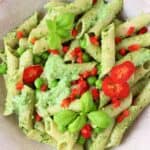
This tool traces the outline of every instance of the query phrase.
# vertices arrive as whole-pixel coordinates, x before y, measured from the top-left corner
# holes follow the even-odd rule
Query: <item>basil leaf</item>
[[[63,110],[54,115],[54,121],[57,125],[57,126],[61,127],[60,126],[64,128],[65,127],[69,124],[76,119],[77,115],[77,113],[70,110]]]
[[[88,117],[92,124],[93,125],[100,128],[104,128],[104,129],[108,127],[112,124],[113,119],[105,112],[101,110],[97,111],[95,111],[88,114]]]
[[[60,28],[71,29],[73,25],[75,17],[75,15],[71,13],[65,13],[58,15],[56,18],[56,23]]]
[[[51,20],[46,20],[46,22],[49,32],[49,34],[55,33],[56,31],[56,22]]]
[[[96,110],[96,106],[94,102],[93,103],[93,98],[90,92],[88,91],[85,93],[84,93],[80,99],[81,103],[81,108],[82,112],[86,113]]]
[[[55,33],[50,33],[52,34],[48,35],[48,38],[47,38],[49,46],[51,49],[59,49],[61,46],[61,38]]]
[[[85,124],[86,124],[87,120],[85,115],[80,115],[82,116],[79,116],[70,124],[68,128],[71,133],[72,131],[72,133],[80,131]]]
[[[71,35],[69,30],[58,28],[57,30],[57,34],[62,38],[67,38],[71,36],[69,35]]]

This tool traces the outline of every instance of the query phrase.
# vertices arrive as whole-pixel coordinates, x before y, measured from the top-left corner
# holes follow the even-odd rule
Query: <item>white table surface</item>
[[[22,133],[17,126],[17,124],[14,119],[14,117],[3,118],[2,113],[3,107],[3,103],[5,96],[5,88],[2,78],[0,78],[0,150],[53,150],[49,146],[41,144],[38,143],[27,139]],[[5,34],[12,29],[17,25],[23,21],[26,17],[31,15],[35,10],[39,10],[47,0],[24,0],[26,1],[20,0],[0,0],[0,41],[1,41],[4,34]],[[117,150],[150,150],[150,108],[147,108],[141,116],[136,122],[135,124],[130,130],[122,145],[117,148],[114,149]],[[142,12],[150,12],[150,0],[124,0],[125,4],[124,11],[124,13],[123,13],[125,17],[130,17],[130,18],[139,14]]]

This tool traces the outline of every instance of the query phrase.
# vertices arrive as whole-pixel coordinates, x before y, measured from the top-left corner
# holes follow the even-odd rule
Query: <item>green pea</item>
[[[58,81],[56,79],[51,82],[51,87],[50,88],[56,87],[58,83]]]
[[[42,60],[40,56],[36,55],[34,55],[33,62],[34,60],[34,64],[40,64]]]
[[[7,66],[4,62],[3,64],[0,64],[0,75],[2,75],[6,73],[7,71]]]
[[[78,116],[68,127],[69,131],[72,133],[74,133],[79,132],[86,123],[87,122],[86,117],[85,115],[80,115],[82,116]]]
[[[102,87],[102,81],[100,79],[96,81],[96,88],[101,89]]]
[[[97,79],[95,76],[92,76],[87,79],[88,84],[92,86],[96,84],[95,83]]]
[[[82,136],[80,136],[77,142],[78,143],[83,145],[86,141],[86,139]]]
[[[18,56],[21,56],[24,52],[25,50],[24,49],[20,47],[21,48],[18,48],[16,52]]]
[[[94,111],[88,114],[88,117],[92,124],[92,125],[96,126],[100,128],[104,128],[104,129],[110,126],[112,122],[112,118],[105,112],[101,110],[97,111]]]
[[[90,56],[88,54],[84,53],[83,56],[83,61],[85,62],[89,62],[90,60]]]
[[[86,41],[87,40],[84,39],[80,40],[80,44],[81,48],[86,49],[87,45]]]
[[[44,82],[43,78],[37,78],[34,83],[34,84],[37,89],[40,89]]]
[[[49,56],[49,53],[47,52],[45,52],[41,54],[41,58],[44,60],[47,60]]]

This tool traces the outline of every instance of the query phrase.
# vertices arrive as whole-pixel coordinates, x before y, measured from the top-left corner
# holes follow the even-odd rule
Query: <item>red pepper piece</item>
[[[18,31],[16,34],[17,39],[19,40],[24,37],[24,33],[22,31]]]
[[[16,88],[19,92],[20,91],[24,88],[24,85],[22,81],[21,81],[16,84]]]
[[[78,86],[79,90],[79,94],[80,96],[84,93],[89,89],[89,86],[86,81],[82,80],[80,82],[79,80]]]
[[[91,73],[89,71],[86,71],[80,75],[84,78],[82,79],[87,79],[90,75],[91,77]]]
[[[129,46],[128,49],[130,52],[136,51],[140,49],[140,45],[138,44],[133,44]]]
[[[119,51],[119,53],[121,56],[125,56],[127,53],[127,52],[125,48],[121,48]]]
[[[133,26],[129,27],[129,28],[127,32],[127,36],[132,36],[133,35],[135,31],[135,27]]]
[[[128,117],[130,113],[131,112],[127,109],[128,110],[124,110],[122,114],[124,117]]]
[[[95,66],[90,72],[91,76],[96,76],[98,72],[98,70]]]
[[[93,87],[91,91],[92,95],[92,96],[94,100],[95,101],[99,100],[100,96],[100,93],[98,89],[94,88]]]
[[[23,76],[23,80],[25,84],[30,84],[34,83],[35,80],[41,75],[43,71],[43,67],[39,65],[33,65],[31,66],[30,66],[24,69]]]
[[[30,42],[34,45],[37,40],[36,38],[32,38]]]
[[[112,103],[114,108],[118,108],[120,105],[121,104],[120,100],[119,100],[115,98],[113,100],[112,98]]]
[[[129,94],[130,90],[129,86],[127,82],[121,83],[116,83],[109,77],[107,77],[103,80],[102,85],[102,89],[106,95],[110,97],[111,98],[116,98],[121,99],[126,98]]]
[[[69,106],[72,101],[70,98],[67,98],[63,100],[61,104],[61,107],[65,108],[69,107]]]
[[[93,45],[98,46],[99,44],[98,37],[94,36],[90,36],[90,41]]]
[[[69,49],[69,46],[63,46],[62,51],[65,53],[67,53]]]
[[[59,55],[59,51],[57,50],[48,50],[49,53],[55,55]]]
[[[40,89],[43,93],[44,92],[47,91],[48,87],[48,85],[47,84],[43,84]]]
[[[127,81],[132,75],[136,70],[136,69],[135,65],[131,62],[129,61],[127,61],[123,63],[118,65],[114,66],[110,72],[111,79],[115,82],[118,83],[122,83]]]
[[[90,124],[86,124],[81,130],[80,132],[82,136],[86,139],[87,139],[91,138],[92,132],[92,128]]]
[[[35,116],[35,121],[40,122],[42,119],[42,117],[37,113]]]
[[[141,28],[138,32],[138,34],[143,34],[148,32],[148,28],[145,26]]]
[[[121,123],[123,121],[125,117],[123,115],[119,115],[117,118],[117,123]]]
[[[78,34],[77,28],[76,30],[75,27],[72,31],[72,37],[74,37],[75,38]]]
[[[122,38],[120,37],[115,37],[115,43],[118,44],[122,41]]]

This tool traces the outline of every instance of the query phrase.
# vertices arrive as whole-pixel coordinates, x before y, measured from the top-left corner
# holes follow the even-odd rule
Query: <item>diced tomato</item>
[[[39,76],[40,78],[40,74],[41,75],[43,71],[43,67],[39,65],[34,65],[30,66],[24,69],[23,76],[23,80],[25,84],[30,84],[34,83],[34,82]]]
[[[17,39],[19,40],[24,37],[24,33],[22,31],[18,31],[16,34]]]
[[[95,101],[99,100],[100,94],[99,90],[95,88],[92,88],[91,90],[92,96],[94,100]]]
[[[78,97],[80,94],[78,88],[73,88],[71,91],[71,95],[74,97]]]
[[[65,53],[67,53],[69,49],[69,46],[63,46],[62,51]]]
[[[117,123],[121,123],[123,121],[125,117],[123,115],[119,115],[117,118]]]
[[[35,121],[39,122],[43,119],[42,118],[37,112],[35,116]]]
[[[133,44],[129,46],[128,49],[130,52],[139,50],[140,49],[140,45],[138,44]]]
[[[72,86],[77,84],[78,82],[78,80],[75,80],[71,82],[71,84]]]
[[[43,84],[40,89],[43,93],[44,92],[47,91],[48,87],[48,85],[47,84]]]
[[[111,98],[116,98],[121,99],[126,98],[129,94],[130,90],[129,86],[127,82],[121,83],[116,83],[109,77],[107,77],[103,80],[102,85],[102,89],[106,95],[110,97]]]
[[[148,32],[148,28],[145,26],[146,27],[142,27],[138,32],[138,34],[143,34]]]
[[[87,79],[90,75],[91,77],[91,73],[89,71],[86,71],[80,75],[84,78],[82,79]]]
[[[90,72],[91,76],[96,76],[98,72],[98,70],[95,66]]]
[[[120,37],[115,37],[115,43],[118,44],[122,41],[122,38]]]
[[[90,124],[86,124],[81,130],[81,135],[86,139],[87,139],[91,138],[92,132],[92,128]]]
[[[95,5],[97,2],[97,0],[91,0],[93,1],[93,5]]]
[[[119,53],[121,56],[125,56],[127,53],[127,52],[125,48],[121,48],[119,51]]]
[[[82,51],[80,47],[76,47],[71,53],[71,56],[74,58],[78,56],[79,56],[80,53],[82,53]]]
[[[70,98],[67,98],[63,100],[61,104],[61,107],[65,108],[69,107],[69,106],[72,101]]]
[[[75,38],[78,34],[77,28],[76,30],[75,27],[72,31],[72,36]]]
[[[86,92],[89,88],[89,86],[86,81],[82,80],[80,82],[79,80],[78,86],[80,95],[81,95]]]
[[[78,57],[76,60],[76,62],[80,64],[83,63],[83,58],[82,57]]]
[[[115,82],[118,83],[122,83],[127,81],[132,75],[136,70],[136,69],[135,65],[131,62],[129,61],[127,61],[123,63],[118,65],[114,66],[110,72],[111,79]]]
[[[22,81],[21,81],[16,84],[16,88],[19,92],[20,91],[24,88],[24,85]]]
[[[32,38],[30,42],[34,45],[37,40],[36,38]]]
[[[131,112],[127,109],[128,110],[124,110],[122,114],[124,117],[128,117],[130,113]]]
[[[98,46],[99,44],[98,37],[94,36],[90,36],[90,41],[93,45]]]
[[[55,55],[59,55],[59,51],[57,50],[48,50],[49,53]]]
[[[114,98],[113,97],[112,102],[114,108],[118,108],[119,107],[121,103],[119,99]]]
[[[133,35],[135,31],[135,27],[133,26],[129,27],[129,28],[127,32],[127,36],[132,36]]]

